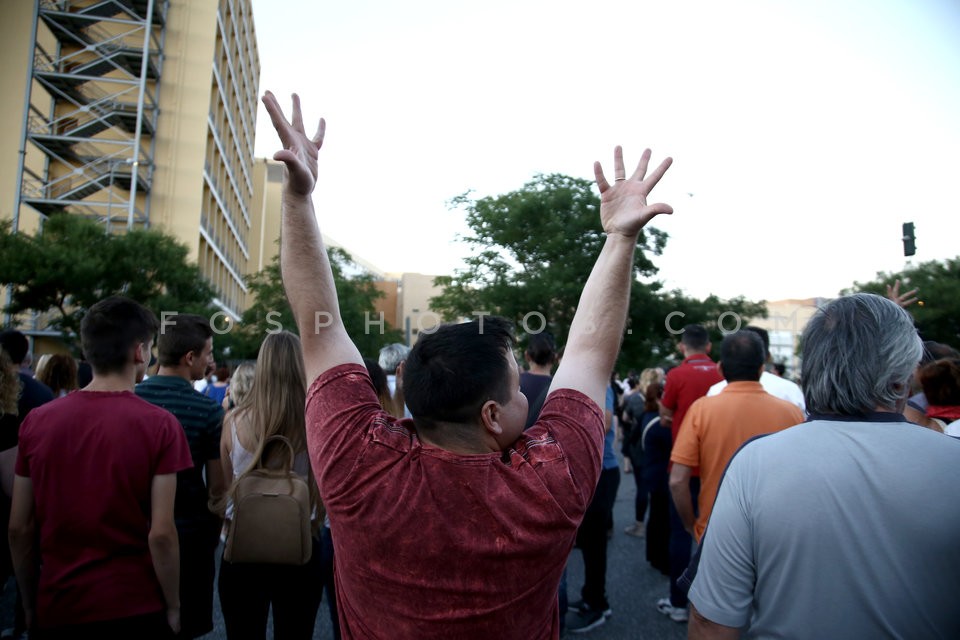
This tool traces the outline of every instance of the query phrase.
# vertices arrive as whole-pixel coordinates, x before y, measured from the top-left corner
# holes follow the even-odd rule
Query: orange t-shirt
[[[698,542],[702,536],[712,509],[722,475],[730,459],[744,442],[755,436],[779,431],[803,422],[805,418],[803,412],[794,404],[777,398],[765,392],[759,382],[742,381],[728,384],[719,395],[701,398],[694,402],[686,414],[671,454],[672,462],[700,469],[699,515],[695,524],[695,534]]]

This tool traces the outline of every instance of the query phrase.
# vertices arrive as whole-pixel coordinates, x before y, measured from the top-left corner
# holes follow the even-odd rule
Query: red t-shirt
[[[312,464],[331,523],[336,558],[335,574],[341,630],[344,638],[530,639],[559,637],[557,589],[578,526],[594,492],[600,474],[604,431],[601,409],[583,394],[566,388],[552,392],[545,403],[539,420],[505,453],[458,455],[420,442],[410,420],[397,420],[382,411],[365,368],[354,363],[329,369],[312,384],[307,401],[307,433]]]
[[[152,613],[166,609],[161,588],[154,571],[148,541],[152,477],[193,467],[184,431],[171,413],[138,398],[133,392],[76,392],[31,411],[21,427],[16,473],[32,480],[41,562],[36,614],[39,627],[46,628],[116,619]]]
[[[685,415],[690,406],[698,399],[706,395],[711,386],[724,379],[718,370],[716,363],[704,354],[695,354],[684,359],[682,363],[668,372],[661,402],[665,408],[673,411],[672,428],[672,438],[675,443]]]

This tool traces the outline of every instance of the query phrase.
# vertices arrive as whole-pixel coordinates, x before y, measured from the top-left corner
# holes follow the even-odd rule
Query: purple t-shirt
[[[559,637],[557,587],[578,526],[594,492],[600,474],[604,419],[598,406],[583,394],[569,389],[555,390],[546,400],[539,421],[503,453],[459,455],[420,442],[410,420],[397,420],[382,410],[365,368],[354,363],[329,369],[312,384],[307,401],[307,433],[312,465],[330,518],[336,556],[335,573],[341,629],[344,638],[530,639]]]

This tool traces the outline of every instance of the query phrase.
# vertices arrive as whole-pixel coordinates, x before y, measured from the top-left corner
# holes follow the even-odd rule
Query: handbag
[[[289,440],[281,436],[273,436],[266,441],[276,440],[284,442],[289,454],[287,464],[281,469],[265,468],[260,460],[236,481],[233,491],[233,512],[224,552],[224,560],[233,563],[249,563],[295,565],[304,565],[311,559],[312,545],[310,492],[306,482],[292,470],[296,454]]]

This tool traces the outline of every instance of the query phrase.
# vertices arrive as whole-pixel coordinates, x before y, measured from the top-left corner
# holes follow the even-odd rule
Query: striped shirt
[[[213,517],[208,508],[208,491],[202,475],[205,463],[220,457],[220,441],[224,411],[216,401],[196,391],[190,382],[178,376],[156,375],[136,386],[136,394],[151,403],[167,410],[177,418],[185,432],[194,466],[190,469],[179,472],[175,506],[175,518],[182,521]]]

